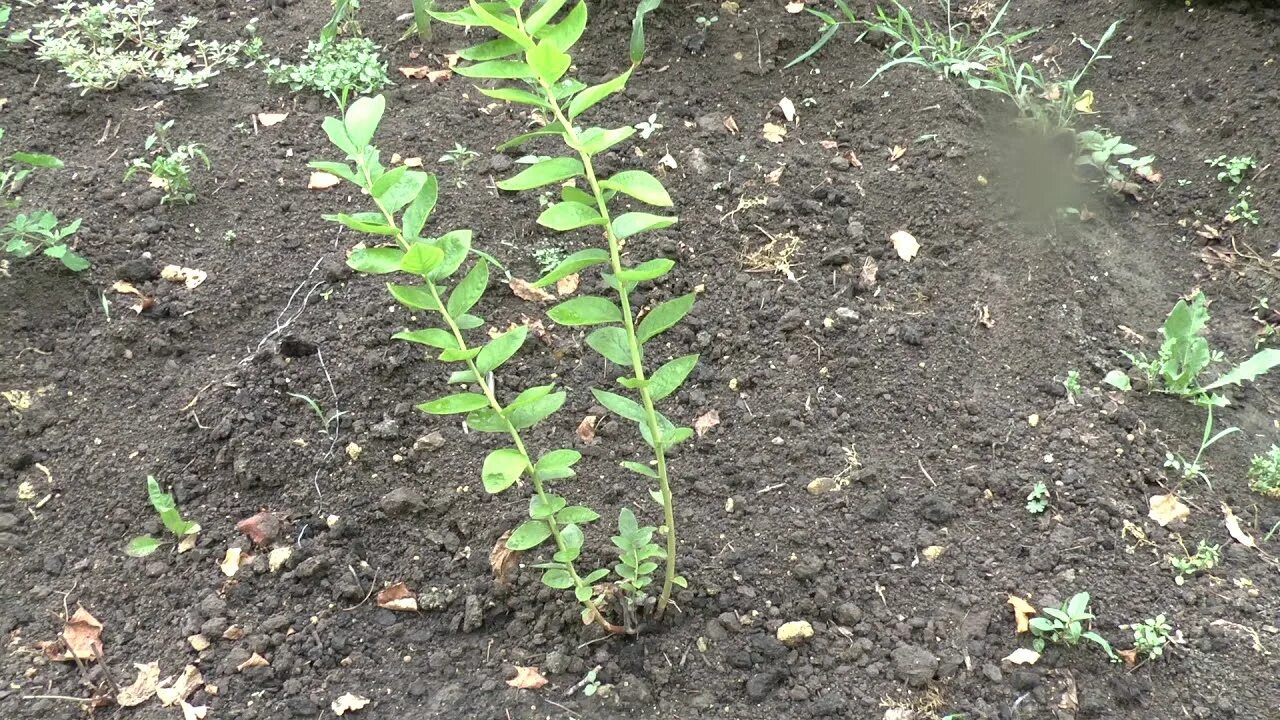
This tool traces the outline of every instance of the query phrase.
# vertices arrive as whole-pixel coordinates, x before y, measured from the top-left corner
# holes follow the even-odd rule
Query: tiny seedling
[[[1256,455],[1252,458],[1248,472],[1248,477],[1251,489],[1263,495],[1280,498],[1280,448],[1273,444],[1268,451],[1261,455]]]
[[[1137,150],[1136,146],[1123,142],[1122,138],[1105,131],[1089,130],[1074,134],[1077,149],[1076,166],[1093,168],[1100,182],[1114,191],[1135,194],[1138,188],[1131,180],[1131,175],[1147,178],[1153,177],[1155,172],[1152,166],[1155,156],[1129,157]]]
[[[1257,209],[1253,207],[1250,201],[1254,195],[1250,186],[1247,186],[1243,189],[1238,191],[1236,195],[1236,201],[1224,217],[1225,221],[1232,224],[1243,221],[1247,222],[1253,225],[1258,225],[1260,221],[1260,216]]]
[[[311,397],[307,395],[299,393],[289,392],[288,395],[303,401],[308,405],[320,420],[321,424],[321,433],[327,435],[331,426],[341,418],[345,413],[341,411],[336,411],[331,414],[326,414],[318,402]]]
[[[1073,596],[1058,608],[1042,608],[1042,614],[1030,620],[1030,629],[1033,635],[1033,646],[1037,652],[1042,652],[1048,644],[1054,644],[1075,647],[1083,640],[1087,640],[1101,647],[1112,660],[1118,659],[1107,640],[1094,631],[1086,629],[1087,622],[1096,618],[1090,611],[1090,596],[1086,591]]]
[[[60,227],[58,218],[49,211],[38,211],[30,214],[18,214],[8,223],[0,228],[0,241],[4,242],[5,251],[18,257],[27,257],[40,249],[43,255],[59,260],[67,268],[75,272],[80,272],[89,268],[91,263],[68,248],[67,239],[79,229],[81,222],[78,218]]]
[[[1133,626],[1134,640],[1134,648],[1140,656],[1150,659],[1155,659],[1162,656],[1166,645],[1170,642],[1171,628],[1163,614],[1159,614],[1155,617]]]
[[[707,32],[719,20],[718,16],[704,17],[706,16],[699,16],[695,18],[695,22],[703,32]]]
[[[1174,582],[1179,585],[1184,584],[1186,578],[1201,572],[1207,571],[1217,566],[1220,560],[1220,545],[1212,545],[1201,539],[1194,554],[1187,554],[1184,547],[1184,557],[1169,556],[1168,560],[1170,564],[1178,573]]]
[[[1079,397],[1083,391],[1080,380],[1080,373],[1076,370],[1069,370],[1063,383],[1062,383],[1070,400],[1074,404],[1075,399]]]
[[[631,607],[642,607],[647,604],[648,596],[645,590],[652,582],[652,576],[658,570],[659,564],[653,561],[665,559],[665,553],[662,547],[652,541],[656,527],[640,527],[633,511],[629,508],[623,508],[620,512],[618,524],[619,534],[610,538],[619,551],[620,562],[613,569],[622,580],[617,584],[627,594]]]
[[[194,535],[200,531],[200,525],[182,518],[172,495],[164,492],[153,476],[147,476],[146,485],[149,499],[153,507],[159,515],[164,527],[176,538],[180,541],[187,536]],[[126,553],[133,557],[146,557],[167,543],[150,535],[143,535],[131,539],[126,547]]]
[[[201,145],[188,142],[174,146],[169,142],[168,134],[173,125],[173,119],[162,124],[157,123],[155,130],[146,140],[144,147],[151,154],[150,158],[134,158],[125,175],[126,180],[141,172],[147,173],[150,186],[165,191],[161,202],[165,204],[190,204],[196,200],[191,177],[194,161],[201,161],[207,170],[211,168],[211,164]]]
[[[28,179],[36,169],[58,169],[64,166],[63,162],[55,156],[40,153],[16,152],[0,160],[0,204],[9,207],[16,207],[20,202],[18,194]],[[0,127],[0,140],[3,140],[5,133],[4,129]]]
[[[1181,454],[1167,451],[1164,466],[1171,468],[1180,473],[1184,480],[1201,480],[1212,486],[1201,462],[1204,451],[1223,438],[1233,433],[1241,431],[1236,427],[1229,427],[1215,434],[1213,432],[1214,423],[1213,412],[1213,406],[1206,406],[1206,420],[1203,431],[1200,445],[1194,458],[1189,461]]]
[[[843,21],[828,13],[806,6],[805,11],[819,18],[823,24],[818,39],[806,51],[789,62],[783,69],[788,69],[808,59],[818,52],[845,26],[854,26],[859,24],[856,16],[849,6],[846,0],[834,0],[844,17]],[[861,34],[856,40],[861,40]]]
[[[540,275],[544,275],[550,272],[563,262],[568,255],[567,251],[558,246],[546,246],[533,249],[534,260],[538,263]]]
[[[465,168],[475,159],[479,157],[479,153],[466,147],[460,143],[456,143],[452,149],[448,150],[440,157],[439,162],[449,164],[453,164],[461,168]]]
[[[1028,512],[1032,514],[1041,514],[1047,510],[1050,500],[1050,494],[1046,484],[1042,481],[1036,483],[1033,488],[1027,496],[1025,507]]]
[[[1216,176],[1219,181],[1224,182],[1234,187],[1240,185],[1243,181],[1246,173],[1256,168],[1256,162],[1252,156],[1234,156],[1229,158],[1226,154],[1204,161],[1212,167],[1219,168],[1220,172]]]

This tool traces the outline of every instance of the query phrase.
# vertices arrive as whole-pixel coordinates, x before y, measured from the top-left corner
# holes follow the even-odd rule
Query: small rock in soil
[[[543,669],[549,674],[561,674],[567,671],[572,658],[564,653],[557,650],[547,654],[543,664]]]
[[[793,621],[785,623],[778,628],[776,635],[778,640],[785,645],[791,647],[795,647],[804,643],[814,636],[814,629],[809,622],[801,620],[802,621]]]
[[[322,576],[328,571],[329,565],[328,559],[323,556],[314,556],[302,561],[297,567],[294,572],[297,577],[307,579],[312,578],[318,575]]]
[[[501,173],[510,170],[513,165],[513,161],[505,155],[498,154],[491,157],[489,164],[490,171]]]
[[[933,679],[938,668],[939,660],[934,654],[921,647],[909,645],[905,645],[893,650],[892,655],[896,675],[913,687],[922,687]]]
[[[828,266],[839,266],[846,265],[852,262],[854,255],[854,251],[852,247],[848,246],[841,246],[829,252],[822,257],[821,264]]]
[[[434,431],[426,435],[416,439],[413,448],[414,453],[423,450],[437,450],[445,444],[445,439],[439,431]]]
[[[404,516],[418,513],[426,509],[425,497],[416,489],[405,487],[395,489],[384,496],[380,503],[383,512],[390,517]]]
[[[391,418],[384,417],[382,421],[371,426],[370,431],[372,435],[376,438],[384,440],[393,440],[398,438],[400,433],[400,427],[398,422]]]
[[[857,605],[851,602],[844,602],[835,609],[835,619],[841,624],[847,626],[852,626],[858,624],[863,619],[863,612]]]
[[[783,679],[783,674],[777,670],[753,674],[747,681],[746,690],[748,697],[753,701],[758,702],[767,698]]]
[[[236,528],[257,545],[263,546],[271,544],[281,537],[285,528],[282,520],[272,513],[264,511],[237,523]]]
[[[463,632],[471,632],[480,628],[483,623],[483,614],[481,602],[478,596],[474,595],[468,595],[465,599],[464,613],[462,625]]]
[[[944,524],[955,517],[955,512],[950,502],[936,494],[929,494],[923,498],[921,506],[921,515],[927,520],[938,525]]]

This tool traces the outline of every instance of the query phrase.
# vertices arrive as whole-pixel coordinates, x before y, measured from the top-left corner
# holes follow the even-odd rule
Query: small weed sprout
[[[45,256],[59,260],[68,270],[80,272],[90,267],[90,263],[70,249],[67,239],[78,231],[81,223],[79,218],[62,225],[54,213],[41,210],[28,213],[19,213],[0,228],[0,240],[5,252],[20,257],[28,257],[38,250]],[[57,169],[63,167],[62,161],[51,155],[37,153],[17,152],[0,161],[0,206],[14,208],[21,206],[21,199],[17,194],[37,168]],[[4,136],[4,130],[0,127],[0,141]]]
[[[533,256],[539,267],[539,275],[544,275],[550,272],[563,262],[568,255],[564,249],[558,246],[545,246],[533,249]]]
[[[1272,497],[1280,498],[1280,448],[1273,444],[1268,451],[1261,455],[1256,455],[1252,458],[1248,472],[1248,477],[1251,489],[1261,494]]]
[[[271,82],[288,85],[292,91],[313,91],[333,98],[340,106],[344,106],[349,97],[373,93],[393,84],[387,74],[387,67],[380,57],[379,47],[372,40],[362,37],[349,37],[340,39],[327,33],[328,25],[319,40],[310,42],[298,63],[287,63],[279,58],[268,58],[261,51],[261,38],[254,38],[257,42],[246,51],[253,59],[262,63],[264,70]]]
[[[1186,578],[1201,572],[1207,571],[1217,566],[1220,561],[1220,545],[1212,545],[1201,539],[1194,554],[1187,554],[1184,547],[1184,557],[1169,556],[1168,560],[1170,564],[1178,574],[1175,578],[1175,583],[1179,585],[1184,584]]]
[[[172,495],[164,492],[153,476],[147,476],[146,485],[149,499],[153,507],[159,515],[164,526],[172,535],[180,541],[185,537],[200,532],[200,525],[182,518]],[[131,539],[126,547],[126,553],[133,557],[146,557],[154,552],[166,542],[149,535],[143,535]]]
[[[339,420],[342,415],[347,414],[341,411],[336,411],[331,414],[326,414],[323,410],[319,403],[309,396],[301,393],[289,392],[288,395],[297,399],[304,401],[320,420],[322,434],[328,435],[330,427]]]
[[[707,32],[719,20],[718,16],[704,17],[706,16],[699,16],[695,18],[695,22],[703,32]]]
[[[1078,155],[1075,160],[1076,167],[1088,167],[1094,169],[1104,185],[1117,192],[1137,193],[1137,187],[1131,182],[1130,175],[1136,175],[1146,178],[1152,177],[1155,171],[1152,165],[1156,158],[1150,155],[1137,158],[1129,156],[1137,150],[1136,146],[1123,142],[1121,137],[1112,135],[1107,131],[1089,130],[1076,133],[1075,138]]]
[[[474,160],[479,157],[479,153],[466,147],[460,143],[455,143],[454,147],[446,152],[439,158],[439,162],[443,163],[456,165],[461,168],[465,168]]]
[[[1030,619],[1030,629],[1033,635],[1033,648],[1042,653],[1047,645],[1052,644],[1075,647],[1083,640],[1088,640],[1103,649],[1112,660],[1118,660],[1109,642],[1099,634],[1091,630],[1086,630],[1086,623],[1096,617],[1090,612],[1090,596],[1086,591],[1073,596],[1058,608],[1042,608],[1042,615]]]
[[[1253,196],[1251,186],[1247,186],[1237,192],[1235,204],[1230,208],[1224,218],[1226,222],[1234,224],[1243,221],[1247,222],[1253,225],[1258,225],[1260,221],[1260,216],[1256,208],[1251,205],[1250,201]]]
[[[1227,183],[1234,188],[1243,182],[1245,174],[1257,167],[1255,159],[1250,156],[1235,156],[1228,158],[1225,154],[1205,161],[1210,167],[1220,168],[1220,172],[1216,176],[1219,181]]]
[[[1080,379],[1080,373],[1076,370],[1071,370],[1067,372],[1065,380],[1062,383],[1072,404],[1082,394],[1083,390]]]
[[[63,161],[54,156],[46,154],[23,152],[16,152],[0,160],[0,205],[12,208],[20,204],[20,191],[34,171],[38,169],[59,169],[64,167]],[[0,140],[4,139],[5,131],[0,127]]]
[[[1046,484],[1042,481],[1036,483],[1026,498],[1025,509],[1032,514],[1042,514],[1047,510],[1050,500],[1050,494]]]
[[[148,136],[144,148],[152,154],[150,158],[134,158],[125,175],[126,180],[141,172],[147,172],[150,186],[164,190],[162,204],[189,204],[195,201],[196,197],[190,177],[196,160],[202,162],[206,169],[211,169],[211,164],[201,145],[188,142],[174,146],[169,141],[168,134],[173,125],[173,119],[165,123],[156,125],[155,132]]]
[[[1159,614],[1155,617],[1133,626],[1134,640],[1134,648],[1140,656],[1150,659],[1156,659],[1162,656],[1166,645],[1170,642],[1171,628],[1163,614]]]
[[[241,42],[227,44],[192,39],[191,34],[200,21],[193,16],[183,16],[173,27],[163,28],[161,19],[155,18],[155,0],[126,0],[122,2],[68,2],[54,6],[58,13],[32,27],[29,38],[37,47],[36,57],[59,65],[70,80],[69,86],[81,89],[82,95],[92,90],[113,90],[129,77],[154,80],[181,90],[203,87],[224,68],[237,65],[239,54],[245,45]]]

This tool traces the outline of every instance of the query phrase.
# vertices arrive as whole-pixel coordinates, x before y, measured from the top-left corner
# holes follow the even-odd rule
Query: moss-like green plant
[[[603,265],[603,282],[614,291],[614,298],[583,296],[564,301],[547,312],[552,320],[563,326],[594,326],[585,343],[611,363],[625,370],[617,385],[628,394],[596,388],[592,391],[598,403],[638,425],[640,435],[653,451],[653,463],[625,462],[624,466],[658,485],[651,494],[663,504],[665,548],[646,542],[633,517],[620,516],[625,582],[621,585],[633,605],[645,605],[646,574],[657,571],[657,563],[637,560],[634,555],[638,545],[646,556],[665,560],[662,588],[655,607],[659,617],[668,605],[674,586],[687,583],[676,571],[677,534],[667,456],[671,448],[693,436],[691,428],[679,427],[657,410],[656,402],[676,392],[696,365],[698,355],[677,356],[651,371],[645,344],[680,321],[693,306],[696,297],[690,293],[659,303],[640,318],[630,296],[638,285],[658,280],[673,270],[674,262],[663,257],[636,262],[624,256],[624,242],[637,235],[673,226],[678,218],[637,210],[622,212],[613,209],[625,201],[633,205],[666,208],[674,203],[659,179],[641,170],[624,170],[604,175],[597,166],[598,157],[637,132],[632,125],[617,128],[579,127],[586,111],[625,88],[640,57],[633,33],[632,67],[610,80],[590,86],[568,74],[573,61],[569,52],[583,34],[587,21],[587,3],[579,1],[555,23],[567,0],[550,0],[533,6],[526,14],[522,1],[472,3],[457,12],[436,13],[435,18],[455,25],[489,27],[501,36],[458,52],[469,63],[454,70],[470,78],[512,81],[509,86],[479,89],[483,94],[496,99],[537,108],[553,122],[503,145],[508,148],[538,138],[559,140],[568,154],[545,159],[498,183],[500,189],[514,192],[559,185],[561,201],[544,208],[536,222],[560,233],[587,228],[602,245],[574,253],[534,284],[543,287],[571,274]]]

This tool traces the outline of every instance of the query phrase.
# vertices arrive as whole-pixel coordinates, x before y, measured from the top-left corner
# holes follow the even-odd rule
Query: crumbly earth
[[[488,497],[478,483],[479,462],[495,440],[413,408],[442,392],[445,368],[389,335],[413,322],[374,279],[351,275],[342,262],[355,239],[320,216],[362,205],[351,189],[307,190],[308,160],[335,158],[319,126],[332,103],[269,86],[257,70],[229,70],[203,90],[174,94],[145,83],[80,97],[23,48],[0,54],[6,148],[58,153],[68,168],[33,179],[25,200],[84,221],[76,246],[95,266],[78,277],[39,261],[14,261],[0,283],[0,389],[30,391],[30,409],[0,411],[0,629],[7,635],[0,717],[80,718],[80,699],[133,681],[135,663],[158,662],[163,677],[194,663],[207,684],[189,698],[216,719],[321,718],[344,692],[370,699],[355,718],[904,717],[1035,718],[1275,718],[1280,695],[1276,544],[1262,540],[1280,519],[1280,502],[1248,492],[1246,464],[1275,440],[1276,379],[1234,390],[1217,424],[1242,428],[1206,453],[1212,484],[1178,482],[1164,466],[1166,451],[1195,454],[1203,415],[1189,404],[1165,396],[1109,392],[1100,379],[1132,350],[1155,351],[1161,321],[1176,298],[1200,287],[1213,301],[1210,341],[1234,360],[1252,352],[1258,331],[1250,305],[1276,293],[1274,184],[1265,170],[1253,183],[1260,226],[1220,223],[1231,200],[1205,158],[1250,153],[1266,167],[1277,154],[1277,10],[1145,0],[1014,0],[1007,28],[1042,27],[1021,56],[1070,73],[1113,18],[1125,23],[1084,85],[1096,93],[1096,120],[1155,157],[1163,179],[1135,199],[1083,193],[1091,221],[1055,221],[1035,208],[1057,171],[1029,155],[1010,129],[1011,107],[915,68],[894,70],[865,86],[884,54],[845,31],[809,62],[782,70],[817,37],[817,19],[773,2],[742,2],[738,13],[670,1],[650,20],[650,55],[624,96],[599,107],[598,124],[635,123],[655,113],[662,129],[603,158],[606,168],[666,168],[681,224],[633,243],[634,257],[675,257],[678,271],[640,294],[642,303],[702,289],[689,321],[666,335],[660,353],[701,352],[701,364],[667,412],[686,423],[714,409],[721,422],[673,457],[683,571],[691,581],[667,619],[630,638],[604,638],[529,569],[500,589],[489,572],[488,548],[526,512],[520,492]],[[495,191],[516,157],[489,149],[527,126],[523,112],[491,104],[459,76],[438,83],[400,78],[377,142],[386,155],[419,156],[442,180],[436,231],[465,227],[517,277],[535,277],[537,248],[579,249],[590,237],[551,235],[535,225],[536,197]],[[497,380],[504,395],[552,377],[569,391],[567,406],[527,438],[534,447],[575,445],[586,457],[562,492],[612,515],[624,505],[656,518],[644,487],[616,464],[644,453],[630,425],[602,419],[596,445],[583,446],[573,429],[596,409],[587,388],[611,378],[577,333],[549,324],[552,347],[530,345]],[[1082,590],[1093,594],[1094,628],[1120,648],[1132,647],[1131,624],[1163,612],[1180,638],[1162,659],[1127,669],[1091,647],[1051,649],[1032,667],[1001,661],[1030,640],[1015,633],[1010,594],[1051,606]],[[214,170],[197,175],[198,203],[174,208],[124,170],[155,122],[174,118],[174,135],[204,143]],[[296,55],[328,15],[322,0],[274,0],[266,5],[160,2],[164,14],[196,13],[228,39],[254,14],[272,52]],[[162,530],[144,498],[148,473],[174,489],[181,510],[204,527],[193,550],[133,560],[121,551],[130,536]],[[468,40],[444,26],[425,49],[398,39],[400,7],[368,3],[361,20],[393,67],[431,65]],[[591,80],[623,69],[631,2],[597,3],[576,66]],[[103,663],[50,663],[35,644],[56,639],[78,604],[102,621]],[[234,525],[263,510],[285,521],[268,545],[293,549],[276,573]],[[1222,546],[1222,566],[1177,586],[1166,558],[1205,539]],[[484,307],[494,325],[543,315],[495,279]],[[1173,489],[1191,506],[1188,520],[1163,529],[1146,516],[1150,497]],[[380,610],[369,594],[397,581],[419,593],[420,613]],[[747,272],[770,239],[797,245],[787,272]],[[209,273],[195,290],[158,279],[170,262]],[[516,666],[537,666],[550,683],[536,691],[508,687]],[[809,621],[814,637],[792,648],[774,638],[781,623]],[[919,239],[919,257],[904,263],[887,240],[898,229]],[[111,285],[125,279],[156,301],[141,315]],[[1225,502],[1262,551],[1233,542],[1224,525]],[[342,420],[325,435],[312,409],[289,393],[307,394]],[[255,557],[231,579],[217,566],[232,545]],[[1049,510],[1033,516],[1023,502],[1037,481],[1051,489]],[[465,167],[436,161],[458,142],[481,153]],[[607,521],[589,532],[589,553],[608,562]],[[118,717],[179,718],[154,699]],[[595,666],[607,697],[570,691]],[[834,490],[813,496],[805,486],[847,470]],[[1060,383],[1074,368],[1086,390],[1072,401]],[[765,122],[788,128],[780,144],[762,139]],[[280,125],[254,124],[258,112],[288,112]],[[858,279],[868,258],[879,267],[874,288]],[[921,15],[940,20],[936,3],[910,2]],[[793,100],[799,119],[787,124],[777,104]],[[693,18],[715,12],[720,19],[702,34]],[[1221,240],[1200,238],[1197,222],[1222,230]],[[196,653],[186,638],[201,632],[212,644]],[[255,652],[270,664],[237,670]]]

